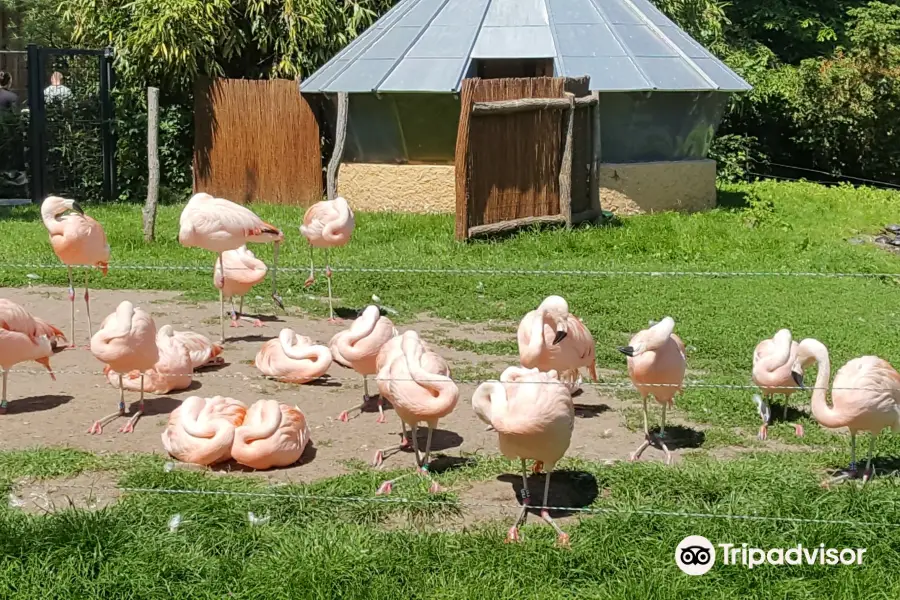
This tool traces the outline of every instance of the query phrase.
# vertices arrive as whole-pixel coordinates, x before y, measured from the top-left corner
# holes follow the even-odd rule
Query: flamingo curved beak
[[[805,390],[806,388],[803,381],[803,377],[802,373],[799,373],[795,371],[791,371],[791,375],[794,381],[799,387],[801,390]]]
[[[634,348],[631,346],[627,346],[625,347],[618,347],[617,350],[623,354],[627,356],[632,357],[634,356]]]
[[[558,330],[553,341],[553,345],[557,345],[567,337],[567,332],[565,331]]]
[[[73,202],[72,205],[72,209],[79,213],[79,214],[83,215],[85,214],[83,209],[82,208],[77,202]]]

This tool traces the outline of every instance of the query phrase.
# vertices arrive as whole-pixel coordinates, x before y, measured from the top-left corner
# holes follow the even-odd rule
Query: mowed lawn
[[[508,522],[480,524],[465,531],[445,523],[451,515],[468,513],[454,491],[436,498],[404,486],[416,503],[365,503],[279,498],[127,493],[114,506],[95,512],[65,511],[35,518],[12,508],[0,509],[0,597],[43,598],[402,598],[604,598],[744,598],[897,597],[900,514],[898,479],[886,473],[864,488],[851,484],[828,491],[818,487],[825,471],[849,460],[847,437],[823,432],[808,416],[808,394],[794,400],[809,434],[799,441],[785,423],[770,428],[773,441],[807,447],[803,452],[749,452],[734,460],[718,460],[699,452],[675,468],[651,464],[604,466],[568,459],[561,467],[591,490],[590,507],[609,510],[570,524],[571,550],[556,549],[548,526],[526,527],[524,545],[502,544]],[[797,338],[816,337],[830,348],[834,370],[852,357],[874,353],[900,366],[900,338],[894,335],[900,304],[896,277],[821,277],[740,273],[900,273],[900,258],[865,241],[890,222],[900,222],[900,193],[846,187],[828,188],[812,184],[765,182],[722,188],[723,207],[705,214],[641,216],[603,227],[520,232],[501,241],[454,242],[451,216],[359,214],[352,244],[332,253],[339,306],[358,309],[376,295],[409,323],[423,312],[450,319],[513,325],[548,294],[562,294],[596,337],[598,366],[621,371],[606,383],[624,382],[624,359],[615,349],[650,320],[671,315],[687,346],[691,379],[708,384],[747,385],[754,344],[787,326]],[[176,241],[179,206],[161,207],[155,245],[143,244],[138,206],[85,206],[106,228],[114,252],[108,277],[93,276],[96,287],[182,290],[194,298],[213,298],[211,253],[181,248]],[[71,451],[46,450],[0,454],[0,481],[113,469],[127,487],[245,490],[259,484],[192,473],[165,472],[157,459],[100,458]],[[672,560],[678,541],[697,533],[714,541],[768,547],[812,546],[869,548],[863,566],[718,567],[704,577],[683,576]],[[0,285],[29,285],[28,273],[40,275],[39,284],[65,285],[65,270],[38,266],[56,264],[36,207],[0,211]],[[708,428],[707,443],[754,446],[758,420],[749,390],[687,388],[675,414]],[[309,252],[298,231],[301,210],[257,205],[253,210],[288,233],[280,265],[294,270],[279,275],[285,301],[323,317],[328,307],[306,294],[324,295],[324,278],[311,290],[302,289]],[[356,474],[300,488],[280,487],[276,492],[369,498],[383,476],[362,468]],[[505,460],[484,459],[442,476],[452,491],[515,469]],[[515,352],[514,328],[507,343],[480,344],[448,338],[440,343],[490,353]],[[900,444],[888,434],[879,441],[880,469],[891,467]],[[509,274],[507,270],[615,272],[611,274]],[[266,526],[250,526],[246,512],[271,516]],[[443,527],[417,530],[429,517],[438,518]],[[184,520],[176,533],[166,525],[175,513]],[[271,259],[271,247],[252,248],[264,260]],[[722,519],[722,515],[757,515],[765,519]]]

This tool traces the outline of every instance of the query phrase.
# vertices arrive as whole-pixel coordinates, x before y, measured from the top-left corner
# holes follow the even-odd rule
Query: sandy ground
[[[400,423],[388,406],[386,424],[376,424],[377,412],[366,412],[345,424],[335,418],[344,409],[352,406],[362,398],[362,379],[357,374],[334,363],[327,380],[317,384],[291,385],[264,379],[251,363],[263,342],[276,336],[287,326],[322,343],[350,323],[335,324],[294,315],[272,317],[270,303],[262,302],[264,326],[258,329],[245,321],[240,328],[228,328],[224,354],[226,365],[219,370],[197,373],[191,389],[161,397],[148,396],[147,412],[130,435],[117,433],[123,418],[108,425],[100,436],[86,433],[94,420],[115,410],[119,392],[102,377],[102,365],[88,351],[84,304],[79,293],[76,298],[76,348],[59,351],[51,360],[58,379],[54,382],[36,363],[21,364],[9,375],[9,413],[0,417],[0,450],[45,446],[67,446],[101,453],[123,451],[164,453],[160,438],[169,414],[185,397],[225,395],[250,403],[264,397],[299,405],[306,415],[312,432],[312,445],[298,465],[267,473],[269,478],[305,481],[344,473],[346,460],[370,461],[376,449],[388,447],[399,442]],[[643,437],[626,429],[620,414],[622,403],[614,397],[601,395],[588,385],[576,398],[576,424],[569,454],[596,461],[626,459]],[[96,290],[91,296],[94,328],[123,300],[129,300],[151,312],[158,327],[170,322],[177,330],[190,329],[218,340],[217,304],[186,301],[176,292],[125,291]],[[496,433],[488,432],[472,411],[470,401],[475,384],[460,384],[460,400],[455,411],[441,423],[434,436],[433,450],[450,457],[476,452],[497,453]],[[69,334],[69,302],[65,288],[3,288],[0,295],[23,305],[34,315],[47,319]],[[483,340],[512,338],[514,334],[488,331],[482,326],[466,326],[425,318],[414,325],[398,329],[415,328],[423,337]],[[491,364],[495,376],[517,360],[513,357],[490,357],[437,346],[454,370]],[[413,459],[410,453],[398,453],[386,459],[385,466],[412,466]],[[662,454],[649,448],[644,457],[656,461]],[[138,394],[127,392],[126,400],[135,408]]]

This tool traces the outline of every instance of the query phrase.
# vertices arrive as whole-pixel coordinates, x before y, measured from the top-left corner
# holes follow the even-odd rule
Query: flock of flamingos
[[[377,376],[379,423],[385,423],[382,401],[390,402],[402,422],[401,445],[377,451],[372,464],[381,465],[388,450],[414,449],[417,474],[429,481],[431,493],[442,491],[428,470],[432,431],[457,407],[459,392],[446,361],[412,329],[401,334],[376,306],[369,306],[325,347],[287,328],[261,346],[254,363],[265,376],[298,385],[321,378],[334,362],[363,376],[363,403],[339,415],[341,422],[369,401],[368,377]],[[498,434],[500,452],[521,462],[524,489],[522,510],[507,539],[516,541],[529,504],[526,459],[535,460],[534,473],[546,469],[543,507],[547,506],[551,471],[569,448],[575,421],[572,395],[582,385],[581,370],[597,382],[594,338],[563,298],[553,295],[523,317],[517,335],[521,365],[508,367],[498,378],[478,385],[471,400],[475,415]],[[106,274],[110,251],[103,228],[72,200],[51,196],[42,203],[41,214],[54,251],[69,271],[72,341],[75,334],[73,266],[86,267],[84,296],[92,354],[102,363],[109,382],[120,389],[118,411],[95,421],[88,433],[100,434],[104,425],[126,414],[124,390],[140,391],[139,408],[118,431],[129,434],[144,411],[144,392],[160,394],[189,387],[194,370],[223,362],[222,346],[197,333],[174,331],[170,324],[157,328],[149,313],[124,300],[94,334],[90,314],[88,269],[98,267]],[[853,359],[839,369],[834,379],[831,407],[826,400],[831,367],[827,348],[814,338],[795,343],[789,330],[783,329],[757,345],[752,361],[752,380],[763,393],[754,397],[762,422],[759,437],[766,440],[771,398],[778,393],[786,398],[803,386],[803,371],[817,362],[817,376],[811,403],[812,415],[824,428],[849,428],[851,436],[851,467],[825,483],[833,483],[856,477],[856,432],[867,431],[871,434],[863,482],[871,479],[875,437],[887,426],[900,431],[900,374],[887,362],[871,355]],[[173,411],[161,438],[166,451],[178,460],[207,466],[231,459],[255,469],[287,466],[299,460],[310,438],[303,411],[274,400],[260,400],[250,406],[232,398],[191,396]],[[268,268],[247,249],[245,244],[274,242],[272,299],[280,305],[275,279],[279,246],[285,234],[242,206],[201,192],[190,199],[180,217],[179,243],[187,247],[198,247],[217,254],[213,283],[220,291],[220,317],[223,342],[225,338],[225,296],[231,299],[232,327],[244,320],[262,324],[242,314],[243,295],[266,278]],[[675,321],[669,316],[633,336],[628,346],[617,349],[626,356],[629,375],[642,400],[645,440],[630,457],[636,461],[651,444],[663,450],[668,465],[672,456],[664,441],[666,414],[683,385],[686,368],[685,345],[674,332]],[[7,411],[7,372],[13,365],[30,360],[44,365],[55,380],[49,361],[56,343],[69,343],[61,330],[8,300],[0,299],[0,365],[3,369],[1,414]],[[344,198],[316,203],[307,210],[299,232],[309,241],[311,265],[306,285],[314,283],[313,248],[327,249],[348,243],[355,226],[354,215]],[[662,406],[659,433],[651,433],[648,422],[648,395]],[[544,509],[540,514],[566,544],[568,537]],[[383,482],[376,493],[388,495],[399,478]],[[420,453],[418,426],[426,424],[424,452]],[[332,322],[331,267],[326,266]],[[242,298],[239,311],[234,308],[234,296]],[[804,435],[798,423],[795,434]]]

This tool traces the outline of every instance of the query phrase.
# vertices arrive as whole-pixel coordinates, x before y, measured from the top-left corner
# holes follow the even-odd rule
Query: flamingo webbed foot
[[[235,328],[240,327],[240,325],[239,320],[235,319],[234,318],[231,322],[230,327]]]
[[[514,525],[509,530],[506,538],[505,543],[516,543],[522,541],[519,532],[518,527]]]
[[[89,428],[88,433],[91,434],[102,434],[102,425],[101,421],[98,420]]]
[[[802,425],[798,423],[799,424],[795,424],[795,435],[798,437],[804,437],[804,429]]]
[[[384,457],[382,449],[376,452],[372,462],[372,467],[377,467],[383,464]]]
[[[119,433],[133,433],[134,429],[134,427],[130,420],[119,429]]]
[[[253,327],[255,327],[260,328],[264,326],[261,320],[259,319],[255,319],[253,322]]]
[[[432,494],[436,494],[440,493],[444,491],[442,487],[435,481],[432,481],[428,491]]]
[[[864,485],[870,481],[874,476],[874,468],[869,468],[865,469],[862,480],[863,484]]]
[[[564,548],[570,548],[570,539],[569,534],[563,532],[558,534],[557,543],[558,546]]]
[[[312,274],[305,280],[304,285],[304,287],[307,288],[314,284],[315,282],[315,278]]]
[[[341,412],[337,418],[340,421],[345,422],[345,423],[349,421],[349,416],[348,411],[344,410],[346,411]]]
[[[380,486],[376,492],[376,495],[390,495],[392,491],[392,481],[384,481]]]

